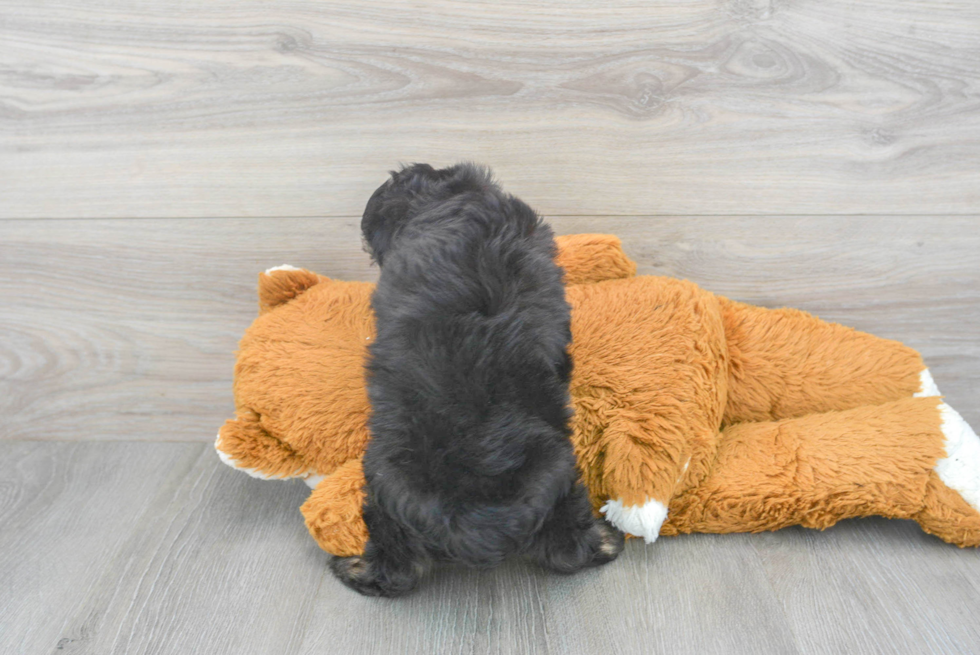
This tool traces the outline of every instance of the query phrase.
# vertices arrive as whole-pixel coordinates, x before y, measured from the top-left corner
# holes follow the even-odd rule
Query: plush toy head
[[[720,298],[689,282],[660,277],[635,277],[635,266],[622,252],[617,238],[599,235],[559,237],[559,264],[565,269],[566,295],[573,309],[573,439],[580,470],[597,510],[621,530],[653,541],[661,534],[771,530],[795,524],[824,528],[843,518],[876,514],[917,520],[923,528],[957,545],[980,545],[980,440],[953,410],[941,402],[918,354],[905,346],[822,321],[800,311],[762,309]],[[362,367],[373,332],[369,283],[332,280],[304,270],[281,267],[259,275],[259,316],[242,339],[235,371],[236,418],[223,425],[215,445],[224,462],[260,478],[303,478],[315,489],[302,509],[311,533],[324,550],[340,556],[360,553],[368,536],[360,515],[364,483],[360,460],[367,442],[368,405]]]

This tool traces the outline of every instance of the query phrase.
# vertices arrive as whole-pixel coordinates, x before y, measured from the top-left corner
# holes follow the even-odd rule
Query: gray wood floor
[[[687,277],[716,292],[766,306],[795,306],[922,350],[947,401],[980,428],[980,4],[972,0],[596,2],[361,2],[232,0],[60,1],[0,0],[0,653],[618,653],[980,653],[980,553],[946,546],[911,523],[876,519],[847,522],[824,532],[790,529],[763,535],[696,535],[630,545],[613,566],[560,578],[515,562],[497,571],[437,570],[417,595],[398,601],[364,600],[336,584],[298,514],[305,485],[256,481],[220,465],[209,443],[233,407],[230,384],[236,342],[255,314],[255,275],[284,262],[348,280],[376,277],[360,247],[356,218],[372,189],[398,161],[476,159],[494,165],[502,182],[545,214],[560,233],[618,233],[643,273]]]
[[[661,540],[652,548],[633,540],[615,564],[569,577],[549,575],[518,562],[488,573],[449,568],[436,571],[417,595],[398,600],[365,599],[342,588],[325,569],[327,556],[308,538],[296,509],[308,492],[303,483],[257,481],[223,466],[206,443],[9,442],[0,442],[0,569],[3,581],[0,627],[4,653],[398,653],[851,653],[974,653],[980,639],[976,610],[980,584],[978,553],[955,549],[922,533],[914,523],[876,519],[846,522],[823,533],[796,528],[763,535],[695,535]]]

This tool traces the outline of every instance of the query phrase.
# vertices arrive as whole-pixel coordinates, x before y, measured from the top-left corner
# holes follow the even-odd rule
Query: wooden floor
[[[376,277],[360,247],[357,219],[370,192],[398,162],[474,159],[493,165],[503,183],[543,213],[560,233],[609,232],[620,235],[643,273],[686,277],[720,294],[767,306],[794,306],[919,348],[949,404],[980,428],[980,4],[973,0],[779,0],[424,2],[106,0],[0,1],[0,654],[278,653],[980,653],[980,552],[958,550],[922,533],[914,523],[876,519],[846,522],[824,532],[790,529],[763,535],[696,535],[636,543],[611,566],[570,577],[547,575],[517,561],[497,571],[437,570],[417,595],[397,601],[364,599],[334,582],[297,509],[309,492],[301,483],[255,481],[220,464],[210,444],[232,409],[231,376],[237,340],[256,314],[256,273],[285,262],[346,280]]]

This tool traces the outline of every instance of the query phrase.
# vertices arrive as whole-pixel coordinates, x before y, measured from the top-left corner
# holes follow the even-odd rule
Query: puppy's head
[[[429,165],[416,163],[391,172],[391,177],[374,192],[367,204],[362,218],[361,227],[366,249],[379,265],[383,265],[383,258],[402,227],[432,203],[443,201],[461,193],[485,191],[496,188],[490,169],[469,163],[463,163],[438,170]]]

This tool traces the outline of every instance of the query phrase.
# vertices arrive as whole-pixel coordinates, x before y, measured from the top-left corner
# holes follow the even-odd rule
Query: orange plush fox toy
[[[758,532],[797,524],[822,529],[846,518],[874,515],[915,520],[926,531],[959,546],[980,546],[980,438],[942,398],[917,352],[896,342],[881,339],[790,309],[770,310],[727,300],[680,279],[638,276],[615,236],[577,235],[558,239],[567,297],[572,307],[574,442],[580,471],[597,511],[625,532],[652,542],[660,535],[696,532]],[[259,478],[303,478],[314,490],[301,509],[311,534],[323,549],[341,557],[361,553],[368,535],[361,517],[364,480],[360,461],[369,437],[366,424],[369,411],[362,366],[373,332],[369,283],[332,280],[301,269],[281,267],[259,275],[259,316],[241,342],[235,373],[236,418],[222,426],[215,445],[223,462]]]

